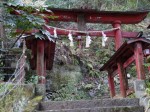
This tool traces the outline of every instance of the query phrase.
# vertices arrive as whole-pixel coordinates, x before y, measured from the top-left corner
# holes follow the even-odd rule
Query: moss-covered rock
[[[38,104],[43,98],[43,96],[37,96],[35,97],[29,101],[28,105],[26,107],[23,112],[33,112],[36,108]]]

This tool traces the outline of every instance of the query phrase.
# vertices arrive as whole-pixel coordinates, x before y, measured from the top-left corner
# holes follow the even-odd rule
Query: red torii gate
[[[45,10],[37,14],[44,14],[44,17],[43,17],[47,23],[51,21],[73,22],[77,22],[78,26],[77,30],[80,31],[87,31],[86,27],[86,23],[97,23],[108,24],[112,24],[113,28],[119,28],[118,30],[112,31],[105,32],[105,33],[107,36],[108,37],[115,37],[115,49],[117,50],[122,45],[123,39],[124,38],[134,38],[139,34],[136,32],[125,32],[121,30],[121,24],[136,24],[140,22],[147,16],[148,12],[146,11],[141,12],[133,11],[122,12],[116,11],[102,11],[83,9],[61,9],[49,8],[53,13],[53,14],[50,12]],[[42,40],[38,40],[36,41],[37,49],[35,47],[33,43],[32,46],[32,53],[36,55],[37,58],[34,60],[38,60],[36,62],[36,67],[37,73],[40,77],[41,75],[45,77],[46,73],[47,64],[46,64],[44,48],[45,48],[46,41]],[[57,35],[68,35],[69,31],[65,31],[57,29]],[[102,36],[101,31],[99,32],[94,32],[88,34],[91,36]],[[51,50],[46,52],[50,52],[54,55],[47,55],[54,57],[55,47],[49,47],[54,50]],[[45,27],[47,31],[48,30],[53,36],[53,33],[54,29],[52,28]],[[73,36],[82,35],[80,36],[85,35],[87,34],[75,32],[71,34],[75,35]],[[53,63],[53,58],[48,58],[49,60],[48,59],[49,63],[51,60]],[[16,12],[14,9],[13,13],[15,14],[19,14],[17,10]],[[45,83],[45,79],[42,80],[44,81],[40,81],[40,83]],[[49,18],[52,16],[56,16],[56,18]],[[49,43],[48,47],[49,46],[52,46],[50,45],[54,43]],[[81,47],[81,43],[79,42],[80,47]],[[31,43],[29,42],[27,41],[27,44]],[[35,13],[34,11],[30,13]],[[17,9],[17,7],[14,8]]]

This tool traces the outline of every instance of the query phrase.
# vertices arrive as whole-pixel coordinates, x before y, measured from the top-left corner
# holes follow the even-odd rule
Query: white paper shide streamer
[[[57,38],[57,32],[55,27],[54,30],[54,37]]]
[[[71,32],[69,32],[68,37],[70,41],[70,46],[74,46],[73,38]]]
[[[90,36],[88,34],[86,37],[86,48],[90,47],[91,41],[92,41]]]
[[[106,34],[102,31],[102,46],[105,47],[105,43],[107,40]]]

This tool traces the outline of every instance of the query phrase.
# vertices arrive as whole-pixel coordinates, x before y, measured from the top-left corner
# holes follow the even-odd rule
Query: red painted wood
[[[128,67],[129,65],[135,61],[135,59],[134,55],[132,56],[127,60],[126,61],[123,65],[124,68]]]
[[[79,14],[78,13],[77,18],[78,31],[86,31],[87,29],[86,28],[85,15],[83,14]],[[79,49],[82,49],[82,45],[83,45],[81,37],[79,40],[77,37],[78,44],[77,42]],[[79,33],[78,33],[78,35],[83,35]]]
[[[85,14],[85,21],[88,23],[97,23],[110,24],[117,20],[121,21],[123,25],[124,24],[133,24],[141,22],[146,16],[148,12],[119,12],[103,11],[93,11],[83,10],[83,9],[78,11],[74,10],[65,10],[59,9],[61,10],[50,9],[52,10],[54,14],[49,13],[45,12],[46,13],[42,12],[48,16],[46,17],[45,15],[45,19],[51,21],[62,21],[69,22],[67,21],[72,22],[77,22],[77,15],[80,14]],[[53,16],[57,17],[55,19],[51,18],[49,18],[49,16]]]
[[[31,44],[31,49],[30,47],[31,51],[31,55],[30,64],[32,70],[36,70],[37,62],[37,39],[36,41],[35,39],[31,41],[33,42],[29,44]]]
[[[108,76],[109,87],[110,91],[110,96],[113,98],[115,95],[116,94],[115,91],[114,79],[110,73]]]
[[[118,50],[122,44],[123,40],[122,38],[121,27],[121,21],[115,21],[114,25],[113,23],[114,28],[121,28],[117,30],[115,32],[115,49]]]
[[[42,84],[46,84],[46,74],[47,76],[46,69],[46,59],[44,57],[44,75],[45,79],[43,79]]]
[[[135,56],[134,55],[132,56],[123,64],[123,68],[126,69],[129,65],[135,61]],[[118,69],[114,71],[113,70],[112,76],[115,77],[118,73]]]
[[[142,61],[144,61],[142,47],[142,43],[139,42],[135,44],[135,52],[134,50],[135,60],[136,65],[137,75],[138,79],[144,80],[145,79],[144,66],[143,68],[144,62]]]
[[[122,22],[122,24],[135,24],[140,22],[147,16],[148,12],[149,11],[142,12],[132,11],[128,12],[110,11],[100,11],[85,9],[62,9],[48,8],[54,13],[52,14],[51,12],[47,11],[43,11],[36,13],[35,14],[35,11],[30,12],[35,15],[42,15],[44,14],[43,18],[48,22],[51,21],[56,21],[73,22],[77,22],[77,15],[82,14],[86,15],[85,16],[85,21],[88,23],[98,23],[111,24],[115,21],[118,20]],[[17,10],[23,10],[23,8],[21,9],[19,9],[19,7],[10,6],[8,7],[13,7],[13,12],[12,10],[11,14],[20,15],[22,14],[20,12],[19,14]],[[54,17],[56,18],[53,18]]]
[[[49,42],[51,41],[46,41],[46,42],[48,46],[45,50],[47,57],[46,64],[46,68],[47,70],[51,70],[53,66],[53,64],[55,52],[56,43],[52,42],[53,41]]]
[[[39,83],[41,84],[45,84],[46,80],[44,74],[45,76],[45,72],[44,67],[45,69],[44,64],[45,66],[44,61],[44,41],[43,40],[39,40],[38,38],[37,43],[37,67],[36,71],[37,69],[37,74],[39,77]]]
[[[120,62],[117,63],[118,67],[118,72],[119,74],[120,86],[121,95],[124,99],[126,96],[126,87],[125,74],[125,69],[123,67],[122,63]]]
[[[122,22],[122,24],[133,24],[137,23],[141,20],[144,15],[145,17],[145,14],[132,14],[134,15],[127,14],[123,14],[117,15],[119,14],[112,14],[114,15],[109,14],[105,15],[106,14],[100,15],[94,14],[96,15],[92,14],[94,15],[90,14],[92,15],[87,16],[86,21],[92,23],[90,22],[95,23],[96,23],[100,22],[105,24],[106,23],[113,23],[113,22],[118,20]]]

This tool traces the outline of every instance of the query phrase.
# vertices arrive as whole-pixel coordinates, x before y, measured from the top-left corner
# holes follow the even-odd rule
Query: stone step
[[[88,108],[83,108],[69,109],[55,110],[51,110],[39,111],[35,111],[38,112],[144,112],[144,107],[140,106],[123,106],[121,107],[102,107]]]
[[[72,101],[45,101],[40,103],[39,105],[39,109],[46,110],[55,110],[68,109],[83,108],[87,108],[102,107],[108,107],[123,106],[139,106],[139,99],[100,99],[98,100],[88,100]]]
[[[0,69],[4,69],[11,70],[17,69],[13,67],[0,67]]]
[[[16,59],[6,59],[2,58],[1,60],[0,58],[0,61],[16,61]]]
[[[15,56],[19,56],[19,54],[1,54],[8,57]]]
[[[0,73],[0,76],[12,76],[13,72],[12,74],[4,74]]]

